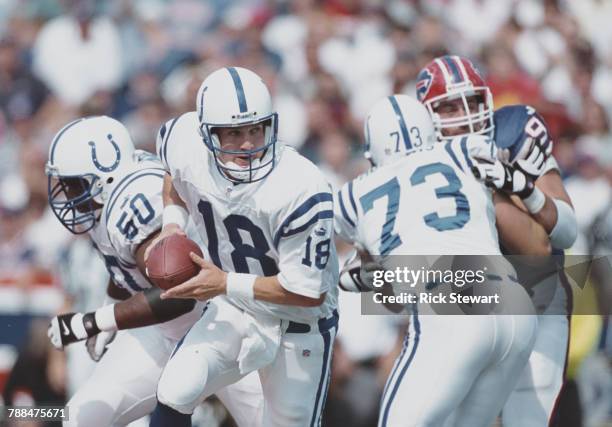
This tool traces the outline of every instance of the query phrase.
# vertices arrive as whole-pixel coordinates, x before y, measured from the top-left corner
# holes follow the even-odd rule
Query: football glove
[[[102,357],[108,349],[108,345],[113,341],[116,335],[116,331],[103,331],[93,336],[88,338],[86,342],[86,347],[89,355],[92,360],[98,362]]]
[[[543,173],[545,169],[547,161],[551,155],[553,146],[552,142],[548,140],[543,144],[540,138],[527,137],[523,143],[520,150],[513,159],[510,159],[510,149],[502,149],[498,150],[498,157],[504,164],[515,167],[534,180],[540,177]]]
[[[472,172],[475,177],[490,188],[502,191],[509,194],[515,194],[523,199],[529,196],[533,192],[534,186],[533,179],[519,168],[502,163],[499,159],[492,141],[486,138],[472,136],[467,140],[468,154],[472,162]]]
[[[349,292],[368,292],[374,290],[373,283],[374,278],[373,275],[375,270],[380,270],[381,268],[376,262],[363,260],[358,251],[354,250],[343,266],[340,273],[339,284],[340,288]]]
[[[497,160],[473,158],[474,163],[472,168],[472,172],[476,178],[481,181],[488,187],[493,189],[502,191],[508,194],[514,194],[523,199],[528,197],[534,192],[534,183],[532,178],[519,169],[503,164],[501,161]]]

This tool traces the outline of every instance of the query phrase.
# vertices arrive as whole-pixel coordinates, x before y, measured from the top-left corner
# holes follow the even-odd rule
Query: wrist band
[[[238,297],[250,299],[254,299],[254,284],[257,276],[253,274],[239,273],[231,272],[227,274],[227,279],[226,294],[231,297]]]
[[[89,336],[84,324],[84,315],[81,313],[75,313],[70,319],[70,329],[76,338],[79,340],[85,339]]]
[[[575,214],[573,208],[563,200],[553,198],[553,202],[557,209],[557,221],[554,227],[549,234],[551,244],[554,248],[561,249],[569,249],[574,243],[577,236],[577,224]]]
[[[534,188],[530,195],[522,200],[524,204],[528,211],[532,214],[536,214],[541,211],[544,206],[546,199],[546,195],[538,188],[534,186]]]
[[[167,225],[172,223],[177,224],[180,228],[184,229],[186,227],[189,215],[185,208],[181,206],[173,204],[164,207],[163,214],[163,228]]]
[[[100,308],[95,311],[95,321],[99,329],[103,331],[115,331],[118,329],[115,316],[114,309],[115,304],[109,304],[111,305],[106,305]]]

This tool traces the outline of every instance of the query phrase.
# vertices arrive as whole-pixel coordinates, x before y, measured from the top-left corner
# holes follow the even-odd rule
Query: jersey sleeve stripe
[[[341,190],[339,191],[338,192],[338,198],[341,211],[343,217],[354,229],[355,225],[355,224],[351,218],[349,217],[344,204],[342,190]]]
[[[116,186],[111,195],[107,204],[106,215],[107,224],[112,210],[119,199],[119,195],[127,188],[128,188],[129,184],[138,179],[147,176],[157,176],[163,180],[164,176],[164,169],[160,168],[156,168],[152,169],[149,169],[149,171],[142,173],[144,171],[138,171],[128,175]],[[159,171],[159,173],[151,172],[151,170]]]
[[[333,204],[333,197],[331,193],[321,192],[310,197],[291,213],[283,222],[276,233],[274,239],[274,246],[277,247],[278,243],[285,232],[286,229],[288,229],[290,224],[301,217],[305,215],[315,206],[321,203],[330,202]]]
[[[463,169],[454,152],[452,149],[451,145],[451,141],[448,141],[445,145],[445,149],[453,161],[460,170],[463,171]]]
[[[163,156],[163,147],[166,133],[167,129],[166,123],[164,123],[164,124],[160,129],[158,133],[158,140],[161,141],[158,147],[157,148],[157,156],[165,166],[165,162]]]
[[[148,171],[137,171],[125,177],[115,188],[111,194],[107,206],[105,224],[106,231],[109,241],[111,241],[110,234],[108,228],[108,223],[112,210],[119,199],[120,194],[133,182],[140,178],[147,176],[157,176],[163,180],[165,171],[161,168],[153,168]],[[118,262],[128,268],[133,268],[137,266],[124,260],[117,256]],[[162,173],[151,172],[152,169]],[[130,286],[134,290],[138,292],[143,289],[138,290]]]
[[[163,146],[163,156],[160,155],[160,157],[165,166],[167,170],[169,170],[169,166],[167,160],[167,148],[169,139],[174,126],[178,120],[178,117],[174,119],[173,120],[169,128],[165,139],[162,144]],[[161,148],[160,151],[162,151]]]
[[[159,131],[161,139],[164,140],[167,128],[165,123]]]
[[[356,218],[358,215],[357,208],[354,197],[353,192],[353,181],[350,181],[348,187],[348,194],[350,202],[354,212]]]
[[[126,261],[117,257],[117,260],[119,264],[123,267],[128,268],[136,268],[137,266],[137,265]]]
[[[312,218],[302,225],[296,228],[283,232],[280,237],[288,237],[299,233],[309,228],[312,224],[316,223],[319,219],[326,219],[333,218],[333,210],[324,210],[316,213]],[[274,244],[276,245],[279,243],[277,242]]]
[[[470,170],[473,166],[473,164],[467,152],[467,136],[461,139],[461,143],[460,143],[463,155],[464,155],[467,165]]]

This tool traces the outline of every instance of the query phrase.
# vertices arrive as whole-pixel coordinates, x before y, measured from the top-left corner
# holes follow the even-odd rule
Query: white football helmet
[[[267,176],[275,166],[276,156],[276,145],[278,129],[278,114],[273,111],[271,97],[267,87],[261,78],[253,72],[247,69],[236,67],[227,67],[218,70],[209,75],[203,82],[199,89],[197,96],[197,110],[200,127],[200,132],[207,147],[212,151],[216,165],[222,176],[233,182],[242,183],[259,181]],[[263,146],[250,150],[225,150],[221,148],[220,140],[215,130],[219,128],[252,125],[264,122],[264,142]],[[249,166],[242,167],[232,162],[225,163],[219,158],[219,154],[244,155],[249,156]],[[260,158],[256,158],[260,153],[264,153]]]
[[[398,159],[415,149],[422,148],[435,143],[436,138],[433,123],[426,108],[418,100],[402,94],[387,97],[376,103],[369,112],[364,125],[365,145],[365,151],[364,155],[374,167],[382,166]]]
[[[106,116],[95,116],[75,120],[62,128],[55,136],[50,146],[49,157],[45,170],[48,177],[48,200],[53,211],[62,224],[74,234],[80,234],[88,231],[94,227],[99,216],[99,210],[108,199],[113,188],[131,169],[134,163],[134,146],[127,130],[119,121]]]

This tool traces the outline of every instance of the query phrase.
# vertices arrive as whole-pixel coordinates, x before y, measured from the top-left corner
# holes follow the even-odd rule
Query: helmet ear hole
[[[114,180],[114,178],[112,177],[108,177],[106,181],[107,184],[111,184]]]

